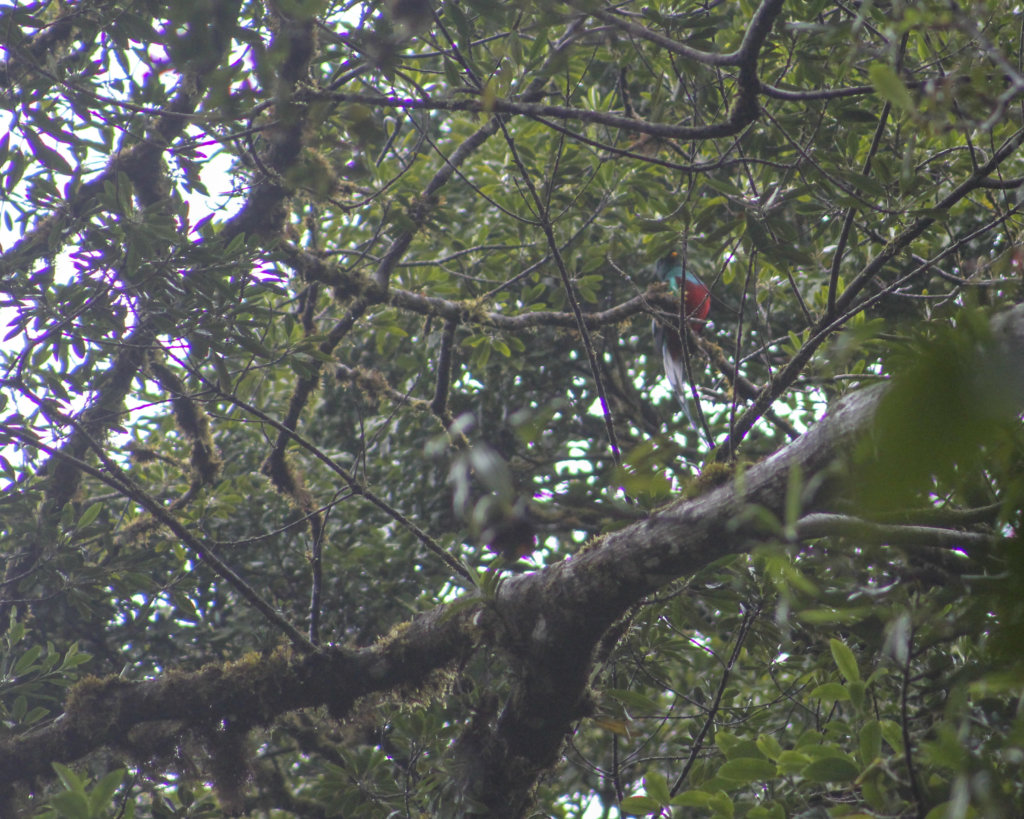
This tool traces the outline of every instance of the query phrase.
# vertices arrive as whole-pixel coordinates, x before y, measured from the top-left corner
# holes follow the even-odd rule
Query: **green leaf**
[[[70,670],[80,665],[87,663],[92,659],[92,655],[86,652],[80,650],[78,642],[74,641],[68,648],[59,667],[61,671]]]
[[[87,527],[97,519],[104,506],[103,502],[95,502],[88,507],[80,517],[76,525],[77,529],[83,529]]]
[[[124,780],[126,773],[125,769],[118,769],[105,775],[89,792],[89,802],[95,815],[101,815],[110,804],[114,795]]]
[[[755,741],[737,736],[725,731],[719,731],[715,736],[715,743],[720,748],[727,759],[748,758],[763,759],[763,756]]]
[[[444,14],[454,22],[458,37],[459,44],[465,48],[473,38],[473,30],[469,19],[457,3],[444,6]]]
[[[59,816],[68,819],[92,819],[94,814],[87,797],[83,792],[64,791],[51,797],[49,804],[57,810]]]
[[[932,808],[925,814],[924,819],[949,819],[954,816],[966,819],[974,819],[980,815],[975,807],[969,804],[965,807],[962,803],[949,801],[938,804]]]
[[[773,760],[778,760],[782,754],[783,750],[779,742],[774,736],[762,734],[758,736],[756,743],[757,747],[766,758]]]
[[[903,754],[903,736],[902,729],[899,724],[891,720],[880,720],[879,722],[883,739],[884,739],[898,756]]]
[[[812,699],[818,699],[830,702],[837,701],[845,701],[849,700],[849,692],[846,686],[836,682],[829,682],[816,687],[810,692],[809,697]]]
[[[866,691],[866,684],[861,680],[854,680],[847,685],[851,704],[860,712],[864,710]]]
[[[627,815],[645,815],[660,810],[662,806],[659,802],[646,796],[632,796],[624,799],[620,802],[619,807],[620,811]]]
[[[778,802],[765,805],[757,805],[751,808],[746,814],[745,819],[786,819],[786,811],[782,804]],[[848,819],[857,819],[857,817],[851,817]],[[863,817],[863,819],[871,819],[868,817]]]
[[[31,647],[23,654],[17,660],[12,671],[12,676],[19,677],[27,674],[35,668],[38,660],[45,650],[43,646],[37,644]]]
[[[805,609],[796,615],[802,620],[813,625],[851,625],[862,621],[876,614],[874,607],[866,607]]]
[[[27,726],[35,723],[49,716],[51,713],[50,709],[45,708],[41,706],[33,708],[23,715],[18,721]]]
[[[912,112],[916,107],[910,93],[894,68],[886,63],[875,62],[868,68],[869,80],[881,97],[901,109]]]
[[[853,651],[843,642],[835,638],[831,638],[829,642],[832,655],[837,667],[842,675],[848,682],[859,681],[861,678],[857,662]]]
[[[674,230],[673,225],[667,221],[659,219],[636,219],[636,228],[642,233],[649,234],[670,231]]]
[[[770,760],[749,758],[740,758],[727,761],[716,771],[716,775],[724,779],[744,784],[755,781],[762,781],[772,779],[776,774],[776,765]]]
[[[656,701],[640,692],[626,689],[608,689],[604,694],[617,700],[631,710],[633,716],[657,714],[661,707]]]
[[[660,804],[667,804],[671,798],[667,782],[665,776],[659,772],[649,772],[644,778],[643,782],[645,791],[648,796],[659,801]]]
[[[33,129],[27,126],[22,130],[32,150],[33,154],[40,164],[64,174],[71,175],[74,171],[69,162],[57,151],[47,146]]]
[[[870,720],[862,726],[859,736],[859,752],[862,765],[866,766],[870,764],[881,755],[882,730],[878,720]]]
[[[69,791],[85,796],[85,787],[84,780],[70,768],[58,762],[52,762],[51,764],[64,786]]]
[[[800,752],[792,750],[785,750],[779,756],[777,762],[779,773],[785,775],[793,774],[801,772],[807,765],[810,761],[810,757]]]
[[[856,765],[843,757],[826,757],[816,760],[807,765],[802,772],[803,778],[816,782],[849,782],[855,780],[860,772]]]
[[[709,806],[713,812],[713,817],[722,817],[722,819],[731,819],[735,814],[735,804],[728,794],[720,790],[715,792],[712,796]]]
[[[702,808],[710,806],[714,800],[713,794],[699,790],[689,790],[674,797],[671,801],[672,806],[693,807]]]

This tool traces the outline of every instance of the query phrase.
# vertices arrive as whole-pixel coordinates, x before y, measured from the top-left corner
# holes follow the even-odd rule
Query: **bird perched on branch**
[[[655,348],[661,352],[665,374],[692,428],[698,431],[709,447],[713,448],[714,444],[700,421],[702,416],[695,406],[695,396],[688,377],[688,363],[692,364],[680,332],[683,320],[693,332],[700,332],[704,326],[710,312],[711,300],[709,290],[697,276],[685,269],[679,253],[673,252],[656,262],[654,271],[657,278],[667,283],[673,292],[678,293],[682,287],[682,296],[680,300],[680,317],[675,327],[664,327],[655,319],[653,326]]]

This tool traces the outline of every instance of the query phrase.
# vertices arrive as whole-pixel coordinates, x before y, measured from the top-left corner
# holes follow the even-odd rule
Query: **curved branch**
[[[433,316],[462,323],[483,325],[510,332],[516,332],[536,327],[577,328],[576,318],[572,312],[540,311],[523,312],[515,315],[481,310],[475,302],[457,301],[390,287],[386,300],[389,305],[418,315]],[[290,262],[308,280],[321,282],[335,288],[341,294],[358,293],[373,289],[373,285],[343,272],[336,266],[327,264],[320,256],[295,247],[286,247]],[[590,330],[618,323],[638,314],[648,312],[650,300],[666,292],[664,284],[653,283],[642,293],[606,310],[582,314],[583,323]],[[370,296],[376,304],[385,301],[379,293]]]
[[[676,501],[648,518],[609,534],[600,544],[538,572],[508,579],[486,603],[469,597],[415,618],[393,636],[358,652],[332,647],[296,659],[280,652],[263,659],[207,667],[193,674],[170,672],[159,679],[136,683],[113,678],[83,681],[71,691],[62,718],[35,733],[0,742],[0,787],[50,773],[50,761],[71,761],[104,746],[120,744],[132,728],[159,720],[174,720],[186,728],[230,718],[245,727],[264,723],[289,710],[324,705],[341,717],[357,697],[402,686],[424,685],[431,671],[470,657],[484,636],[500,640],[505,653],[516,666],[517,684],[491,732],[479,724],[467,727],[457,750],[469,762],[460,769],[468,795],[483,802],[495,817],[521,817],[539,776],[556,761],[564,739],[589,707],[587,689],[596,647],[607,630],[626,612],[652,592],[728,554],[749,551],[767,535],[757,517],[743,514],[752,503],[783,516],[793,468],[816,478],[805,501],[804,532],[812,534],[835,519],[818,515],[835,500],[841,485],[830,478],[832,465],[869,429],[887,384],[881,384],[847,395],[808,433],[726,485],[695,499]],[[991,325],[1019,379],[1024,367],[1024,304],[994,318]],[[902,532],[931,527],[897,527]],[[963,544],[965,532],[954,535]]]
[[[399,511],[373,492],[351,473],[294,430],[289,428],[255,406],[222,390],[217,385],[207,381],[208,387],[229,402],[276,429],[280,438],[285,442],[294,441],[343,479],[353,495],[363,498],[386,514],[409,531],[430,551],[440,558],[448,567],[471,583],[475,582],[472,573],[456,558],[443,549],[432,537]]]
[[[761,93],[765,96],[792,102],[802,102],[842,98],[875,94],[877,89],[870,85],[843,88],[799,90],[793,89],[785,89],[762,82],[760,86]]]
[[[81,427],[76,427],[76,433],[81,435],[103,464],[105,471],[96,468],[70,455],[63,449],[52,447],[15,428],[4,426],[4,432],[23,445],[47,453],[56,462],[65,463],[77,473],[86,473],[105,483],[136,503],[172,532],[189,551],[204,562],[268,620],[289,637],[294,645],[303,650],[312,651],[315,647],[269,603],[265,600],[236,572],[214,552],[208,542],[194,537],[188,528],[128,476]]]
[[[743,71],[741,66],[740,94],[729,117],[724,122],[703,126],[687,126],[653,122],[610,112],[498,98],[458,100],[340,92],[311,92],[304,97],[310,101],[326,100],[335,102],[356,103],[374,107],[389,107],[407,110],[432,110],[494,114],[524,115],[541,121],[545,118],[564,120],[576,120],[665,139],[697,140],[717,138],[736,134],[756,117],[756,96],[760,86],[754,76],[751,83],[743,83]]]
[[[717,458],[724,458],[727,452],[735,448],[778,397],[789,388],[821,344],[849,320],[850,314],[846,312],[862,289],[894,258],[937,221],[937,217],[930,214],[918,219],[893,239],[860,271],[835,300],[835,313],[824,315],[813,330],[811,336],[769,384],[766,384],[757,400],[747,409],[737,422],[733,435],[737,442],[731,445],[727,440],[717,451]],[[931,208],[931,212],[946,210],[983,185],[992,174],[1024,144],[1024,129],[1020,129],[997,149],[989,160]]]
[[[882,524],[845,515],[818,513],[803,517],[795,524],[796,536],[801,540],[833,536],[855,538],[860,541],[909,547],[924,546],[946,549],[959,549],[973,547],[989,548],[1000,539],[990,534],[919,525]]]
[[[846,396],[809,432],[738,477],[732,486],[723,486],[693,500],[679,500],[645,520],[608,535],[599,546],[538,573],[512,578],[500,588],[494,605],[520,665],[518,689],[513,692],[491,736],[476,738],[474,752],[477,763],[467,769],[465,787],[498,817],[520,817],[526,809],[530,792],[540,774],[556,761],[560,747],[575,723],[588,710],[587,685],[594,650],[604,632],[631,606],[678,577],[688,575],[726,555],[749,550],[768,534],[744,510],[754,503],[781,517],[784,513],[791,469],[816,478],[813,491],[803,500],[809,513],[824,510],[836,499],[842,484],[830,477],[835,460],[846,454],[873,423],[876,410],[889,385],[879,384]],[[994,318],[991,325],[1003,343],[1017,379],[1024,370],[1024,304]]]
[[[52,774],[52,761],[70,762],[104,746],[132,746],[129,735],[133,728],[168,720],[178,723],[183,730],[208,726],[226,718],[245,727],[268,723],[281,714],[301,708],[326,705],[335,717],[344,716],[359,697],[404,686],[423,686],[432,672],[468,656],[473,647],[471,622],[479,614],[480,605],[455,611],[443,607],[413,621],[393,639],[356,651],[335,646],[298,657],[279,650],[268,658],[210,665],[192,673],[174,672],[155,680],[138,683],[111,677],[102,680],[87,678],[70,691],[63,714],[54,723],[31,734],[0,742],[0,788]]]
[[[771,28],[783,5],[783,0],[764,0],[752,17],[743,40],[735,51],[725,53],[707,52],[687,46],[671,38],[628,20],[609,11],[589,9],[581,9],[591,16],[610,24],[637,38],[647,40],[665,50],[706,65],[715,66],[739,66],[756,54]]]

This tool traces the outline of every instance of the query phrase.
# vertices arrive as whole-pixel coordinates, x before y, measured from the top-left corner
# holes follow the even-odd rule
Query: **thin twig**
[[[297,432],[286,428],[282,423],[256,407],[235,396],[224,391],[216,384],[206,381],[207,385],[219,395],[263,422],[271,426],[309,452],[344,480],[353,494],[364,498],[410,531],[430,551],[439,557],[448,567],[471,583],[476,584],[472,572],[453,556],[449,554],[429,535],[404,515],[370,490],[353,475]]]
[[[906,656],[903,668],[900,702],[901,724],[904,757],[908,772],[908,776],[914,801],[919,819],[925,816],[925,804],[918,780],[913,755],[909,724],[909,706],[910,666],[912,657],[913,627],[907,636]]]
[[[515,164],[530,194],[537,212],[538,218],[548,243],[551,254],[559,271],[566,294],[585,348],[601,406],[613,459],[617,467],[621,462],[621,456],[597,357],[570,277],[553,229],[548,211],[541,198],[532,179],[521,158],[511,135],[502,121],[501,129]]]
[[[683,785],[699,754],[705,739],[714,721],[724,695],[731,672],[737,661],[743,644],[751,626],[760,612],[760,604],[758,606],[745,612],[737,634],[735,643],[729,659],[724,669],[714,698],[705,721],[691,748],[690,754],[682,771],[677,778],[670,792],[671,797],[677,795]]]
[[[242,597],[289,637],[295,646],[304,651],[315,651],[316,647],[278,611],[266,601],[236,572],[213,552],[209,544],[194,537],[185,526],[166,510],[160,502],[153,498],[125,473],[81,427],[76,428],[80,434],[90,439],[90,446],[102,462],[107,472],[96,468],[84,461],[67,454],[60,449],[48,445],[19,429],[3,425],[5,432],[25,444],[67,463],[78,471],[88,474],[119,492],[144,508],[180,539],[181,543],[239,592]]]

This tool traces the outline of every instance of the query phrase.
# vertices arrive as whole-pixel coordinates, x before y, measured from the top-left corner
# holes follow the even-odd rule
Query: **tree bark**
[[[678,500],[550,568],[505,580],[492,598],[450,604],[418,617],[368,649],[353,650],[334,646],[303,656],[280,653],[261,659],[210,666],[193,673],[171,672],[156,680],[142,682],[89,678],[71,689],[62,717],[35,733],[0,742],[0,790],[50,774],[50,761],[70,762],[102,747],[133,748],[133,728],[171,721],[179,732],[202,730],[226,720],[248,727],[266,724],[278,715],[299,708],[327,705],[334,716],[346,716],[358,696],[428,684],[433,671],[465,660],[482,646],[496,646],[507,658],[517,683],[499,714],[481,713],[468,724],[455,749],[467,805],[482,805],[495,817],[522,817],[526,812],[539,777],[554,765],[576,722],[590,710],[587,688],[597,644],[614,623],[650,593],[729,554],[748,551],[772,534],[748,509],[758,505],[783,520],[794,468],[802,474],[801,514],[808,516],[796,535],[819,536],[828,525],[849,526],[851,520],[822,515],[840,499],[852,447],[868,433],[888,386],[883,382],[842,397],[812,429],[768,459],[735,473],[728,482],[696,498]],[[996,316],[990,325],[1006,370],[1005,386],[1019,408],[1024,405],[1024,304]],[[935,543],[956,545],[956,531]],[[873,528],[890,539],[899,531]],[[978,536],[963,532],[965,542]]]

